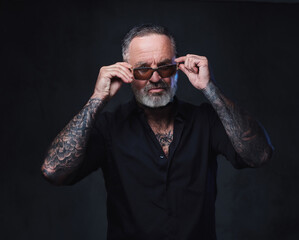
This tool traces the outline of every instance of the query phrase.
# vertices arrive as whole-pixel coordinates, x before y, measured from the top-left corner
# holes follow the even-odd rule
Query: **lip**
[[[163,88],[153,88],[148,91],[154,93],[165,91],[165,89]]]

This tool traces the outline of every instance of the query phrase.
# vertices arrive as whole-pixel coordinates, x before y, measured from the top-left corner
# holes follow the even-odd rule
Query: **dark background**
[[[190,53],[208,56],[217,82],[226,94],[252,113],[266,128],[275,147],[275,154],[271,162],[259,169],[236,170],[223,158],[219,157],[218,198],[216,203],[218,240],[277,239],[299,239],[299,211],[298,174],[299,160],[297,155],[298,143],[299,99],[298,95],[299,67],[298,58],[299,52],[298,45],[299,3],[283,3],[232,1],[203,2],[193,1],[154,1],[122,2],[108,1],[104,3],[97,1],[1,1],[0,6],[1,52],[0,86],[1,102],[1,153],[0,182],[1,186],[0,215],[0,239],[57,239],[87,240],[105,239],[106,228],[105,190],[101,171],[97,171],[76,185],[69,187],[54,187],[42,178],[40,169],[47,147],[56,135],[83,106],[91,96],[98,72],[101,66],[121,61],[121,39],[133,25],[145,22],[152,22],[168,26],[177,40],[180,55]],[[181,99],[197,104],[205,100],[200,93],[193,88],[184,75],[180,72],[178,94]],[[116,104],[126,101],[132,96],[129,86],[124,86],[107,108],[112,110]]]

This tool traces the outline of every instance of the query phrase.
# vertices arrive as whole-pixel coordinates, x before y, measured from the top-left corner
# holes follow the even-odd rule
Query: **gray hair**
[[[124,61],[128,61],[128,52],[129,46],[133,38],[145,36],[153,34],[165,35],[166,36],[170,39],[174,52],[175,56],[177,54],[176,49],[176,44],[174,38],[170,33],[166,27],[152,24],[141,24],[143,25],[136,26],[131,29],[125,36],[122,42],[122,56]]]

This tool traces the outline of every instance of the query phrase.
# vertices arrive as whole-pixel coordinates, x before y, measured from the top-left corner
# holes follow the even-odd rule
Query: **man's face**
[[[132,68],[141,67],[149,67],[154,68],[165,65],[174,63],[174,59],[175,57],[173,48],[170,39],[164,35],[152,34],[146,36],[133,38],[129,46],[128,55],[128,63],[134,67]],[[160,107],[164,106],[171,101],[175,93],[176,89],[176,75],[168,78],[161,78],[161,77],[156,70],[149,80],[133,80],[131,86],[137,101],[146,106],[151,107]]]

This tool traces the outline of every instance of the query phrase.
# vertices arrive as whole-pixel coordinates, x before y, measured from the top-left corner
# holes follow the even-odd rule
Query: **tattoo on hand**
[[[94,122],[96,112],[104,105],[102,99],[94,98],[89,100],[82,110],[75,116],[57,136],[52,143],[50,147],[42,168],[44,175],[49,176],[58,180],[66,178],[70,173],[77,169],[82,161],[82,156],[84,155],[87,141],[90,133],[91,128]]]

